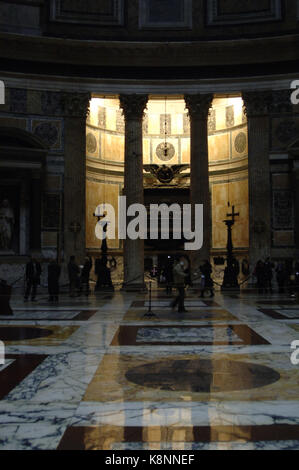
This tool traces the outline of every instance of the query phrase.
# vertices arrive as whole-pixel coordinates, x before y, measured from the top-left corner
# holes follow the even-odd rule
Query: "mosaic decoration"
[[[123,133],[125,132],[125,124],[124,117],[122,111],[122,110],[118,109],[120,110],[116,110],[116,129],[118,132]]]
[[[143,132],[144,134],[148,134],[148,114],[145,113],[143,117]]]
[[[95,153],[97,149],[97,142],[96,138],[92,133],[88,133],[86,137],[86,148],[89,154],[90,153]]]
[[[59,133],[58,126],[51,122],[45,121],[38,124],[37,124],[34,130],[34,134],[42,140],[43,140],[48,147],[53,147],[57,144],[59,136]]]
[[[106,128],[106,108],[104,107],[99,106],[98,109],[98,126],[102,128]]]
[[[208,130],[209,132],[213,132],[216,131],[216,110],[212,109],[211,109],[208,116]]]
[[[190,119],[188,115],[188,113],[184,113],[186,114],[183,114],[183,131],[185,135],[190,135]]]
[[[226,126],[229,127],[233,127],[235,125],[234,112],[234,106],[230,106],[226,107]]]
[[[246,134],[244,132],[240,132],[236,137],[234,144],[236,151],[241,154],[242,153],[246,150],[247,140]]]

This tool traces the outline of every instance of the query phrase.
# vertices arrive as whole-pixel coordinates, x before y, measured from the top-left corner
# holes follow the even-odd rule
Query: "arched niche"
[[[0,205],[2,209],[3,200],[8,200],[10,209],[11,233],[10,241],[6,246],[1,239],[0,253],[0,257],[17,257],[33,251],[40,251],[41,245],[41,190],[43,182],[43,170],[45,163],[48,150],[41,139],[29,132],[23,129],[2,126],[0,129]],[[3,219],[0,223],[4,224]]]

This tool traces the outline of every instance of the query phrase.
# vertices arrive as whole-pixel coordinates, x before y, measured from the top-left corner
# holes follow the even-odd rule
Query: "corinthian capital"
[[[63,97],[64,111],[66,116],[75,117],[82,117],[86,118],[89,113],[89,107],[91,96],[90,92],[80,93],[74,92],[76,93],[65,93]]]
[[[186,108],[188,109],[188,113],[191,118],[197,119],[201,119],[206,120],[208,117],[210,108],[212,104],[213,98],[213,94],[187,94],[183,97],[185,98]]]
[[[259,116],[263,116],[268,114],[272,103],[272,95],[271,91],[251,91],[249,92],[242,92],[242,96],[244,103],[244,107],[245,113],[248,117]]]
[[[121,94],[119,97],[120,103],[120,107],[123,111],[123,114],[126,120],[142,119],[147,103],[148,99],[148,95],[142,94],[143,95],[133,94]]]

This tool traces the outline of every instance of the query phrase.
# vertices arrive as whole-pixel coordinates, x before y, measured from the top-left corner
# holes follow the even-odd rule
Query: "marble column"
[[[127,207],[132,204],[136,203],[143,204],[144,200],[143,179],[143,140],[142,142],[143,133],[142,124],[144,111],[148,100],[148,95],[126,94],[120,95],[120,107],[122,108],[125,120],[125,163],[124,186],[124,194],[126,197]],[[134,240],[127,238],[124,241],[124,280],[123,289],[127,291],[136,291],[145,289],[144,276],[144,241],[140,239]],[[129,220],[127,217],[127,225]]]
[[[65,93],[63,101],[65,118],[64,123],[65,147],[64,178],[64,247],[64,253],[65,261],[68,262],[70,255],[75,255],[77,262],[82,261],[84,257],[86,248],[85,241],[85,222],[86,200],[86,118],[89,112],[89,103],[91,97],[89,93]]]
[[[264,91],[253,92],[243,92],[243,96],[244,106],[248,121],[248,167],[249,189],[249,255],[251,268],[253,268],[258,260],[270,256],[271,250],[271,194],[270,175],[269,152],[269,112],[272,102],[272,92]]]
[[[213,94],[195,94],[193,95],[185,95],[185,100],[190,119],[190,163],[191,167],[190,178],[190,200],[193,212],[195,204],[203,204],[203,245],[201,249],[190,253],[194,269],[206,259],[210,259],[211,221],[211,213],[209,183],[208,141],[208,117],[213,98]]]

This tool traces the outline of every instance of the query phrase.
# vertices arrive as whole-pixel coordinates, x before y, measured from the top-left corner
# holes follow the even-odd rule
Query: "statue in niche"
[[[0,209],[0,250],[8,250],[11,248],[11,244],[13,235],[15,221],[14,212],[10,205],[9,201],[5,198],[2,202]]]

